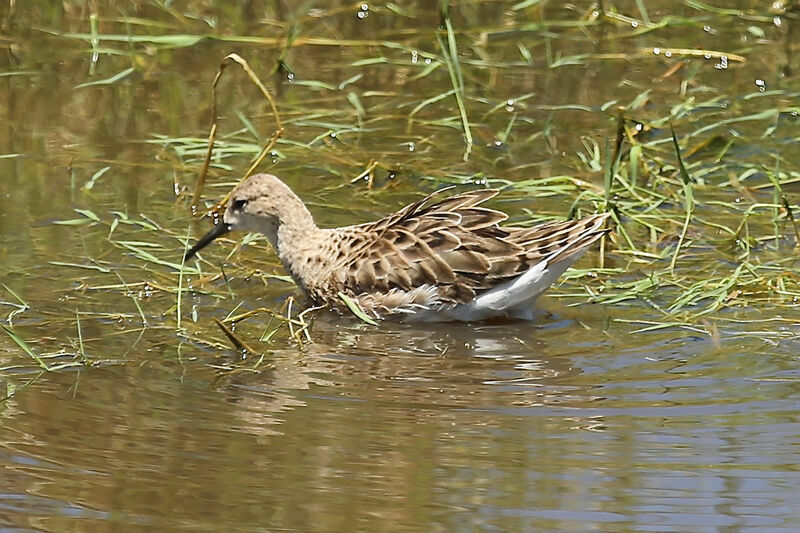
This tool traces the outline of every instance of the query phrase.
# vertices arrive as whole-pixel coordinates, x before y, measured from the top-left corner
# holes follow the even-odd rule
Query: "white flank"
[[[586,247],[566,259],[549,266],[549,259],[545,259],[535,265],[523,274],[503,284],[484,292],[468,303],[424,311],[413,314],[407,318],[416,321],[480,321],[488,318],[499,317],[531,319],[533,315],[532,303],[545,291],[575,262],[582,256]],[[555,257],[565,249],[575,245],[570,243],[548,257]]]

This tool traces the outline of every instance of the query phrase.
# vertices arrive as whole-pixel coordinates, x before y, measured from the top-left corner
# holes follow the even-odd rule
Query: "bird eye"
[[[231,207],[234,210],[240,211],[244,209],[247,204],[247,200],[241,199],[237,199],[232,202]]]

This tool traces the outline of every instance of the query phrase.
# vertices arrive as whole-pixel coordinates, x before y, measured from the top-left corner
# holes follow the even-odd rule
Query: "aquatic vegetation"
[[[136,152],[109,156],[83,153],[70,141],[56,159],[68,162],[71,202],[51,222],[73,235],[74,254],[42,253],[50,269],[74,283],[59,290],[93,296],[52,317],[62,334],[120,320],[130,348],[157,329],[200,347],[264,350],[263,343],[308,342],[314,332],[297,302],[278,311],[291,290],[275,259],[238,251],[265,242],[253,234],[237,247],[222,247],[209,263],[183,264],[179,252],[207,226],[191,218],[213,208],[236,181],[255,172],[276,169],[333,224],[376,218],[445,185],[504,188],[502,207],[521,225],[581,216],[597,208],[612,213],[616,233],[549,293],[569,305],[612,305],[618,326],[643,331],[678,327],[724,339],[749,335],[796,342],[797,335],[782,325],[798,321],[796,186],[797,91],[791,88],[791,43],[785,43],[788,6],[747,10],[720,8],[690,0],[677,7],[656,2],[600,2],[588,9],[534,0],[507,6],[473,0],[453,6],[443,1],[435,14],[425,5],[341,6],[283,12],[270,8],[255,20],[156,3],[141,11],[83,11],[62,25],[57,7],[9,12],[3,27],[31,23],[34,42],[60,45],[85,67],[64,78],[76,110],[95,95],[109,95],[131,129],[125,138]],[[38,329],[19,320],[41,312],[24,301],[41,300],[13,280],[2,291],[12,339],[36,338]],[[122,209],[107,197],[128,177],[128,168],[158,177],[142,182],[147,192],[135,210]],[[40,63],[34,55],[13,61],[0,75],[9,81],[41,78]],[[80,365],[92,360],[94,339],[81,333],[70,347]],[[253,316],[258,308],[273,317],[265,330]],[[158,111],[149,113],[139,92],[144,90]],[[3,165],[20,159],[20,150],[3,154]],[[764,53],[774,58],[769,68],[757,59]],[[216,316],[222,337],[211,326]]]

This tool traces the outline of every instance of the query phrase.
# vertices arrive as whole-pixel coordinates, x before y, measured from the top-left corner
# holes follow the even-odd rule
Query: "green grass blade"
[[[47,371],[51,370],[49,366],[33,351],[27,343],[12,330],[1,323],[0,326],[15,343],[28,355],[38,363],[40,367]]]
[[[676,261],[686,237],[694,206],[694,202],[692,184],[691,178],[685,166],[682,158],[680,148],[674,130],[670,124],[673,146],[675,150],[678,162],[680,175],[683,183],[683,187],[685,203],[685,217],[683,227],[674,253],[670,265],[670,272],[674,275]]]
[[[441,38],[437,36],[447,66],[454,92],[464,133],[466,145],[463,160],[467,161],[472,150],[473,142],[470,125],[465,108],[463,96],[464,90],[463,76],[461,72],[458,60],[458,52],[453,27],[448,17],[444,21],[447,34],[447,46],[442,42]]]
[[[135,68],[130,67],[108,78],[80,84],[73,88],[78,89],[93,86],[111,85],[125,78],[134,72]]]
[[[361,308],[358,303],[354,301],[342,292],[340,291],[338,295],[352,313],[361,320],[366,323],[375,326],[379,325],[375,320],[369,317]]]

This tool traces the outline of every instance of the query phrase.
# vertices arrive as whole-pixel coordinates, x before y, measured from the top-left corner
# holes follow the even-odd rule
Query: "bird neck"
[[[275,234],[275,248],[284,267],[291,275],[300,288],[307,292],[308,280],[313,279],[314,269],[320,264],[316,260],[325,238],[323,230],[317,227],[310,213],[302,202],[299,206],[292,206],[291,217],[282,218]]]

